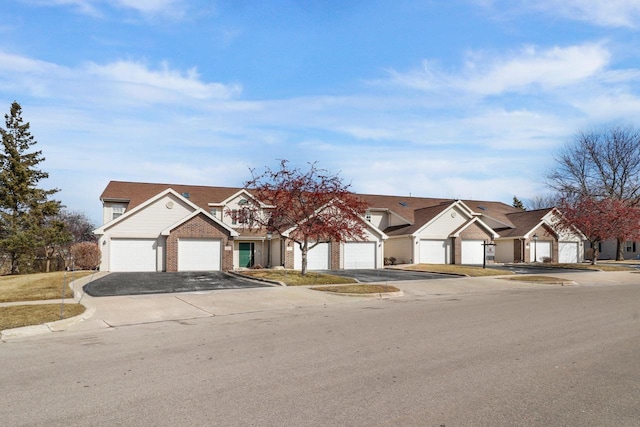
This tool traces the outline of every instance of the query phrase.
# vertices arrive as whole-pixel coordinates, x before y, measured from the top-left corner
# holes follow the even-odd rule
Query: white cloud
[[[189,69],[185,72],[172,70],[166,62],[162,64],[160,70],[153,70],[141,63],[129,61],[118,61],[103,65],[89,63],[86,68],[89,73],[105,81],[114,83],[130,95],[138,99],[146,99],[158,101],[165,99],[169,93],[174,93],[181,97],[188,97],[196,99],[227,99],[240,93],[241,89],[239,85],[226,85],[219,83],[206,83],[201,81],[196,68]]]
[[[95,0],[20,0],[27,3],[34,4],[40,6],[67,6],[72,8],[80,13],[87,15],[96,16],[100,15],[97,5],[98,2]]]
[[[184,0],[22,0],[22,1],[41,6],[66,6],[71,7],[80,13],[93,16],[101,16],[107,7],[114,7],[122,9],[127,9],[136,11],[144,15],[159,16],[164,16],[176,18],[180,18],[184,16],[185,12],[185,7]]]
[[[452,90],[480,96],[495,95],[511,92],[525,92],[534,88],[548,90],[577,84],[601,72],[610,63],[610,53],[600,44],[587,43],[587,44],[565,47],[555,47],[544,50],[529,46],[513,55],[496,59],[480,52],[469,53],[463,70],[455,72],[447,72],[425,60],[421,69],[407,72],[390,71],[392,81],[399,85],[418,90],[439,92]]]
[[[227,84],[203,81],[195,68],[184,71],[173,69],[165,61],[157,70],[139,62],[122,60],[104,64],[90,63],[74,68],[65,67],[52,63],[0,51],[0,81],[4,80],[15,88],[19,88],[36,97],[91,100],[107,104],[139,105],[143,104],[186,103],[209,100],[227,100],[241,93],[241,86],[237,84]]]
[[[617,27],[638,28],[640,21],[640,2],[637,0],[546,0],[548,1],[526,2],[530,5],[550,13],[563,15],[567,18],[580,20],[589,22],[595,25],[609,27]]]
[[[115,3],[121,6],[121,7],[130,8],[146,13],[162,13],[170,11],[180,7],[181,1],[177,0],[115,0]]]
[[[640,18],[640,3],[636,0],[539,0],[535,1],[527,0],[468,0],[482,7],[493,9],[500,17],[509,12],[524,14],[532,11],[545,13],[555,17],[561,16],[567,19],[587,22],[593,25],[605,27],[620,27],[634,29],[639,28]]]

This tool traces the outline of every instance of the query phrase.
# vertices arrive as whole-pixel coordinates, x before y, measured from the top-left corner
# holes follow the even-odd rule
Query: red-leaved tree
[[[640,235],[638,229],[640,222],[640,209],[623,200],[611,198],[599,198],[587,195],[583,195],[572,199],[562,199],[558,207],[562,214],[558,225],[566,230],[576,228],[582,232],[590,243],[593,250],[592,264],[595,265],[599,254],[598,249],[598,243],[608,239],[617,239],[621,241],[637,239]]]
[[[317,167],[315,163],[310,163],[307,171],[290,167],[287,160],[281,160],[279,169],[273,170],[267,167],[263,173],[258,174],[251,169],[252,179],[246,182],[245,186],[256,199],[249,201],[249,218],[248,225],[261,227],[268,231],[291,239],[299,246],[302,256],[302,275],[307,273],[307,255],[309,250],[321,243],[365,240],[365,225],[363,221],[363,215],[368,207],[366,203],[351,192],[349,184],[345,184],[339,176]]]

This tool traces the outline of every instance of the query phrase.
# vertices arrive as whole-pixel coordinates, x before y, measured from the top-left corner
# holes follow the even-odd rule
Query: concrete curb
[[[95,274],[76,279],[67,285],[74,291],[74,299],[69,298],[68,301],[73,304],[80,304],[85,307],[85,311],[79,315],[55,321],[48,322],[38,325],[32,325],[4,330],[0,331],[0,342],[4,342],[8,339],[27,337],[53,332],[58,332],[65,331],[71,326],[91,318],[96,312],[96,308],[82,303],[81,300],[85,296],[82,287],[94,279]],[[59,300],[28,301],[18,302],[8,304],[5,306],[16,305],[58,304],[63,302]],[[79,288],[75,288],[76,284],[80,284]]]
[[[235,271],[227,271],[228,274],[248,280],[266,283],[273,284],[279,286],[281,286],[286,287],[287,285],[282,282],[273,280],[266,279],[250,276],[244,275],[239,272]]]
[[[372,293],[343,293],[327,291],[323,291],[315,289],[310,289],[320,292],[325,292],[329,294],[338,296],[355,297],[372,297],[378,299],[385,299],[404,296],[404,292],[400,290],[396,292]]]
[[[9,329],[0,331],[0,341],[4,342],[8,339],[19,338],[39,335],[50,332],[61,332],[66,330],[71,326],[91,318],[96,312],[96,308],[87,308],[85,305],[85,312],[79,315],[60,320],[48,322],[38,325],[33,325]]]

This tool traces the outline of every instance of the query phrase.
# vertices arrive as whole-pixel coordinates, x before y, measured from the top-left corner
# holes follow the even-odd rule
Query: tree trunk
[[[623,261],[624,259],[624,255],[623,250],[624,252],[624,246],[625,242],[620,239],[617,239],[616,256],[616,261]]]
[[[301,268],[301,273],[303,276],[306,275],[307,271],[307,264],[308,246],[308,242],[305,238],[305,240],[301,248],[302,257]]]
[[[594,242],[596,243],[592,243],[593,253],[592,258],[591,265],[596,265],[598,256],[599,255],[598,246],[598,242]]]
[[[19,274],[18,255],[14,252],[13,251],[10,255],[11,261],[11,269],[10,274],[13,275],[17,275]]]

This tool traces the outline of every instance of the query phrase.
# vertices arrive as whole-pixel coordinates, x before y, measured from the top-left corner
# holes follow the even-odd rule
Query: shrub
[[[97,244],[92,242],[82,242],[74,244],[71,248],[71,255],[73,259],[73,265],[75,269],[91,270],[95,269],[99,266],[101,257],[99,248]]]

